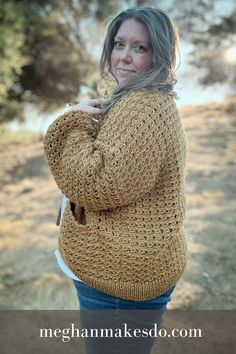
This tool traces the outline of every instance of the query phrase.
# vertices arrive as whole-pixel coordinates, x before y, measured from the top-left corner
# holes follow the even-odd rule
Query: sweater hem
[[[88,276],[80,274],[76,271],[75,273],[80,279],[88,285],[97,289],[109,295],[117,297],[125,300],[140,301],[145,301],[150,300],[162,294],[168,290],[175,285],[182,276],[187,263],[186,261],[183,268],[179,274],[174,277],[169,281],[164,283],[164,282],[157,280],[150,282],[139,283],[137,284],[129,282],[116,282],[103,280],[96,278],[92,278]]]

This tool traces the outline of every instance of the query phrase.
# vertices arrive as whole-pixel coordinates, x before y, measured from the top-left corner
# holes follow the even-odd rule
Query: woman
[[[182,275],[187,263],[187,245],[183,225],[185,210],[184,185],[186,150],[186,141],[182,125],[174,99],[175,70],[177,39],[172,23],[164,12],[156,8],[145,7],[129,9],[120,13],[110,22],[105,40],[101,61],[101,75],[112,74],[117,83],[108,101],[92,100],[72,106],[50,126],[45,137],[44,146],[49,165],[58,187],[67,198],[66,206],[60,231],[59,248],[62,259],[76,277],[74,281],[78,293],[81,309],[140,309],[165,310],[175,285]]]

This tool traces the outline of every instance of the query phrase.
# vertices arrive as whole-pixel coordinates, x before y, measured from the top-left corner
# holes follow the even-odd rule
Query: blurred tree
[[[199,82],[204,86],[209,86],[218,83],[227,83],[234,91],[236,84],[236,59],[228,62],[225,54],[229,48],[233,48],[236,52],[236,4],[234,0],[183,0],[177,4],[179,6],[174,6],[175,1],[171,0],[168,6],[168,12],[172,13],[179,27],[179,33],[182,38],[193,45],[193,49],[189,57],[189,63],[197,68],[199,73]]]
[[[76,99],[81,87],[89,82],[90,86],[94,89],[94,73],[97,63],[96,56],[88,52],[88,47],[84,35],[89,25],[93,27],[95,22],[99,27],[99,22],[121,6],[121,0],[115,4],[110,0],[87,1],[83,0],[26,0],[22,1],[12,0],[1,0],[0,11],[0,73],[1,77],[0,86],[0,122],[11,120],[15,118],[24,120],[24,104],[29,103],[34,104],[40,112],[52,112],[66,102]]]
[[[193,41],[196,51],[192,52],[190,63],[200,69],[205,67],[205,70],[200,71],[201,75],[199,79],[200,83],[205,86],[209,86],[216,83],[223,83],[227,82],[234,92],[236,85],[236,54],[232,61],[228,60],[226,54],[229,49],[236,51],[236,6],[235,9],[230,15],[221,17],[220,22],[209,25],[208,31],[199,35],[199,34],[194,37]]]
[[[20,84],[19,79],[22,74],[22,69],[30,60],[29,56],[24,52],[25,38],[24,28],[25,24],[25,19],[22,4],[17,3],[15,4],[9,1],[1,3],[0,14],[0,105],[1,111],[4,110],[6,120],[15,115],[19,110],[19,103],[16,99],[11,98],[9,92],[14,90],[16,92],[20,90]]]

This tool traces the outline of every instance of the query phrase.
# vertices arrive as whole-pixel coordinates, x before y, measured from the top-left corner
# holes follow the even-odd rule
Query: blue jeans
[[[171,299],[171,295],[175,287],[175,285],[162,294],[150,300],[142,301],[138,301],[126,300],[106,294],[80,281],[73,280],[74,284],[76,288],[80,304],[80,314],[82,327],[87,329],[92,328],[100,329],[108,328],[114,330],[118,328],[124,331],[124,327],[130,329],[137,329],[141,330],[153,331],[154,325],[159,329],[163,314],[167,308],[167,304]],[[86,338],[86,354],[137,354],[150,354],[153,345],[155,341],[155,337],[151,336],[139,337],[131,336],[127,331],[122,333],[126,337]]]

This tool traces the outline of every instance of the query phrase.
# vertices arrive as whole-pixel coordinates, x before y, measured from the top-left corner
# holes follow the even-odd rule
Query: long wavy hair
[[[122,23],[128,19],[133,19],[145,25],[148,31],[153,54],[152,63],[152,67],[147,71],[133,76],[120,83],[117,84],[111,95],[103,104],[103,114],[106,114],[120,98],[131,91],[146,88],[155,91],[163,91],[172,96],[177,96],[173,88],[177,81],[175,76],[176,56],[177,50],[179,53],[178,42],[178,37],[177,32],[167,15],[160,9],[149,7],[140,7],[142,8],[133,7],[122,12],[112,19],[112,20],[109,24],[104,44],[100,62],[100,69],[101,77],[105,79],[111,74],[111,55],[114,44],[114,38]]]

